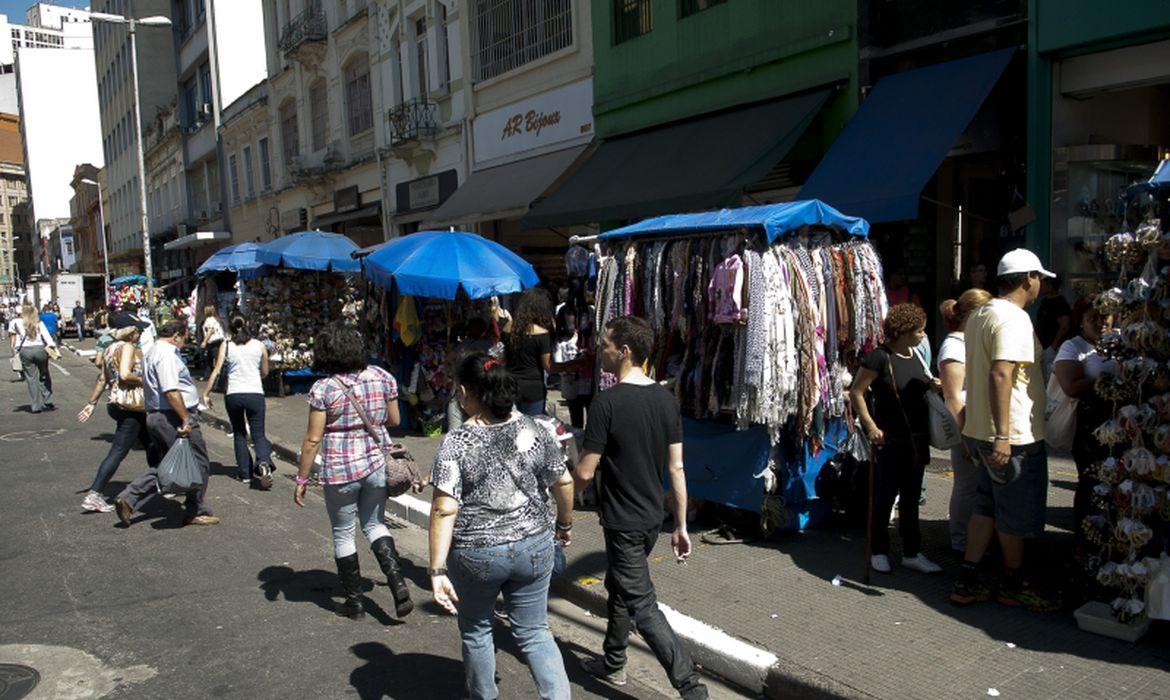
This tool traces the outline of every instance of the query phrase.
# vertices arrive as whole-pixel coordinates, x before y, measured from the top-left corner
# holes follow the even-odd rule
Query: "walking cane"
[[[864,551],[864,564],[862,581],[866,585],[870,585],[870,578],[873,529],[874,501],[874,489],[876,454],[876,449],[871,442],[869,448],[868,472],[867,507],[866,539]]]

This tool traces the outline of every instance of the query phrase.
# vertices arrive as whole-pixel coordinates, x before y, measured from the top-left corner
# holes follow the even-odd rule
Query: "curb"
[[[867,693],[840,683],[820,671],[804,667],[765,649],[754,646],[732,636],[720,629],[684,614],[660,602],[659,607],[698,665],[706,672],[763,697],[808,700],[872,697]],[[600,618],[607,617],[607,596],[601,586],[586,586],[571,580],[553,578],[551,590],[566,600]],[[387,499],[387,513],[424,530],[429,526],[430,503],[409,494]],[[231,433],[230,422],[210,412],[202,412],[201,420],[225,432]],[[294,464],[298,458],[298,452],[274,441],[270,443],[274,454]]]

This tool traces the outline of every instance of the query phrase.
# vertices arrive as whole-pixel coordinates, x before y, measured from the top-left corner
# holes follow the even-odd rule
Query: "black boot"
[[[361,599],[362,582],[358,557],[355,553],[348,556],[335,559],[344,599],[336,608],[337,614],[354,619],[360,619],[365,615]]]
[[[397,617],[404,617],[414,609],[406,582],[399,565],[397,552],[392,537],[385,536],[371,543],[371,547],[387,580],[387,584],[393,596]]]

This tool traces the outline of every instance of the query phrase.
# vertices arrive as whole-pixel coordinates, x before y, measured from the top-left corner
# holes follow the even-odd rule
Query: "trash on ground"
[[[1000,692],[997,689],[993,688],[989,688],[987,692],[987,695],[992,697],[996,697],[1000,696]]]
[[[832,585],[837,586],[841,586],[843,581],[842,577],[838,573],[832,580]]]

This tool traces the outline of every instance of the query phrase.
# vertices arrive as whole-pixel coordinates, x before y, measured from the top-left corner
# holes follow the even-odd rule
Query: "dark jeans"
[[[199,464],[203,479],[199,488],[188,493],[185,502],[186,516],[211,515],[211,510],[203,503],[208,483],[210,466],[207,447],[200,428],[197,424],[191,431],[188,438]],[[178,415],[172,411],[152,411],[147,414],[147,427],[152,441],[158,445],[158,449],[165,455],[177,438],[177,429],[181,424]],[[118,495],[118,499],[126,501],[133,510],[137,510],[140,504],[158,495],[157,468],[151,466],[145,473],[134,480]]]
[[[572,399],[565,400],[568,406],[570,417],[570,424],[576,428],[584,428],[586,410],[593,397],[591,393],[587,395],[580,395]]]
[[[608,598],[607,604],[608,622],[603,647],[607,670],[614,671],[625,666],[627,658],[626,651],[633,623],[666,671],[671,684],[685,700],[708,698],[707,688],[701,683],[689,653],[674,632],[658,606],[647,559],[657,540],[659,528],[655,527],[649,530],[628,532],[604,529],[605,548],[608,564],[605,581]]]
[[[545,414],[546,404],[546,399],[541,399],[537,401],[521,401],[517,402],[517,410],[521,413],[530,416],[539,416]]]
[[[137,442],[146,450],[148,468],[156,468],[161,460],[161,456],[150,438],[146,425],[146,413],[126,410],[110,402],[107,406],[107,412],[116,425],[112,443],[106,456],[99,466],[90,490],[100,493],[106,486],[122,462]]]
[[[250,478],[254,464],[249,450],[248,439],[249,433],[255,450],[255,462],[271,463],[271,448],[265,433],[265,398],[263,394],[232,394],[224,396],[224,404],[232,427],[235,455],[239,478],[244,479]]]
[[[876,450],[872,553],[888,555],[890,546],[889,529],[889,517],[895,498],[899,496],[899,532],[902,542],[903,557],[914,558],[921,551],[921,539],[919,523],[919,500],[926,463],[920,457],[927,448],[923,440],[917,454],[911,440],[904,437],[896,437],[887,432],[886,445]]]

